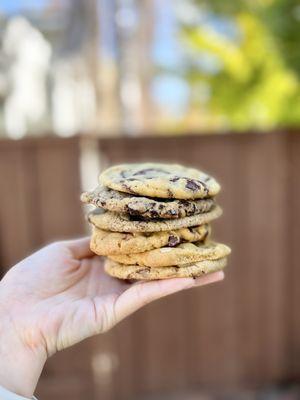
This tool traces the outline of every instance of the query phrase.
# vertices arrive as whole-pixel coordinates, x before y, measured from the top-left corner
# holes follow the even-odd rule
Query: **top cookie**
[[[118,213],[126,213],[135,216],[140,216],[146,219],[157,218],[167,218],[165,219],[182,218],[188,216],[207,212],[211,210],[215,203],[213,199],[200,199],[187,201],[185,200],[148,198],[134,195],[110,189],[100,184],[94,191],[86,192],[81,195],[81,200],[86,203],[95,205],[97,207],[101,207],[107,210]]]
[[[145,163],[143,164],[126,164],[114,166],[104,171],[99,177],[100,183],[112,189],[123,192],[144,196],[174,199],[191,199],[208,198],[216,195],[220,191],[220,186],[216,180],[203,172],[192,168],[188,168],[175,164]]]

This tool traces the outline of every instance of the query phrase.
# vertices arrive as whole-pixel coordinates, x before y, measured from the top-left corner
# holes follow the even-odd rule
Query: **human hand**
[[[214,273],[197,279],[189,278],[172,279],[148,282],[139,282],[133,284],[110,277],[103,271],[103,260],[89,250],[89,238],[53,243],[30,256],[9,270],[0,283],[0,385],[23,396],[31,397],[47,357],[86,338],[108,330],[121,320],[149,302],[180,290],[203,285],[223,279],[223,272]]]

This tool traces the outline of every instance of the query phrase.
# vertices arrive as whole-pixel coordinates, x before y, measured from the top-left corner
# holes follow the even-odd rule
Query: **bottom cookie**
[[[152,280],[174,278],[196,277],[218,271],[226,267],[227,261],[226,257],[216,260],[207,260],[191,264],[187,264],[179,266],[165,267],[149,267],[130,265],[125,265],[106,258],[104,269],[109,275],[120,279],[141,280]]]

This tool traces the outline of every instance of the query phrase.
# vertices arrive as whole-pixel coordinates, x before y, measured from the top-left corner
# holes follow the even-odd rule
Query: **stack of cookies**
[[[106,256],[105,269],[109,275],[122,279],[151,280],[178,277],[195,277],[222,269],[226,266],[226,258],[230,251],[229,247],[209,240],[210,234],[210,222],[221,215],[222,210],[215,202],[215,195],[220,191],[220,186],[215,179],[198,170],[177,165],[147,163],[143,164],[127,164],[114,166],[104,171],[99,178],[99,185],[94,191],[83,193],[81,198],[84,203],[91,204],[97,207],[88,215],[88,220],[93,226],[91,241],[91,248],[96,254]]]

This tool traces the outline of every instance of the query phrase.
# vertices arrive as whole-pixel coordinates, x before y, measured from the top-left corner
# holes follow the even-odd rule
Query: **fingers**
[[[216,272],[206,276],[195,279],[191,278],[178,278],[148,282],[144,282],[139,284],[133,285],[122,294],[118,299],[115,305],[115,317],[117,322],[134,312],[143,306],[155,300],[160,298],[182,290],[205,285],[225,279],[224,278],[224,273],[222,272]]]
[[[71,250],[75,258],[79,259],[93,256],[94,254],[90,249],[90,238],[88,237],[84,237],[86,238],[82,238],[73,240],[65,241],[66,246]]]

